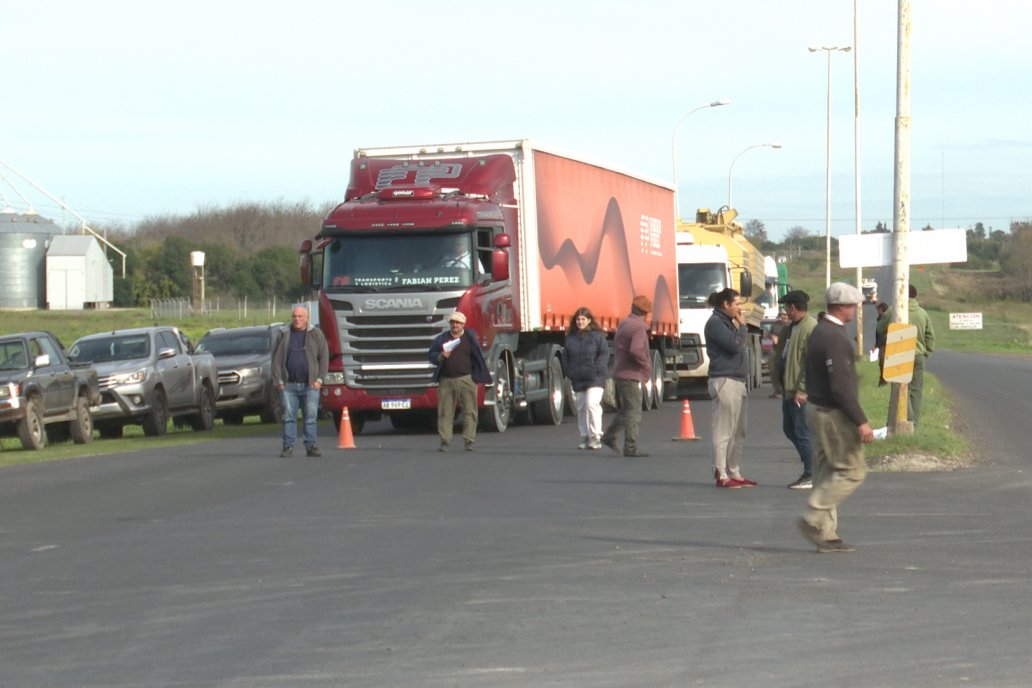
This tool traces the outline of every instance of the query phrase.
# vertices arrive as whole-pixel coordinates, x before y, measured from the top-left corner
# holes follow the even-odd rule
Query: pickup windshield
[[[471,234],[411,234],[391,233],[379,235],[352,235],[336,237],[326,246],[324,255],[323,286],[326,290],[342,292],[420,291],[468,288],[472,285],[475,272],[481,269],[472,248]]]
[[[28,367],[28,357],[25,347],[21,341],[0,342],[0,370],[20,370]]]
[[[225,356],[263,354],[269,352],[271,346],[270,337],[268,331],[243,335],[232,333],[205,336],[197,346],[197,351],[206,351],[216,356]]]
[[[696,264],[682,264],[678,266],[678,277],[679,299],[680,308],[707,308],[707,300],[711,293],[718,292],[726,288],[725,271],[724,266],[718,263],[698,263]]]
[[[70,360],[77,363],[96,363],[113,361],[143,359],[150,356],[150,338],[147,334],[138,335],[116,336],[91,339],[76,342],[68,352]]]

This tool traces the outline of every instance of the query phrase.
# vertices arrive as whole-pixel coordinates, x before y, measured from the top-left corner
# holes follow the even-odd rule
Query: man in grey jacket
[[[321,455],[317,445],[317,422],[320,392],[323,381],[328,371],[328,348],[326,340],[321,330],[310,325],[308,310],[301,305],[292,310],[291,326],[287,333],[281,337],[273,354],[272,365],[272,381],[280,391],[283,414],[283,442],[280,457],[285,458],[292,456],[297,434],[297,412],[301,407],[303,422],[303,439],[308,457],[317,457]]]

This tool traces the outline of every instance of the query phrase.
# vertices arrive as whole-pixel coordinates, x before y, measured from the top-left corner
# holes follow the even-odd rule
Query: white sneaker
[[[588,450],[597,450],[601,449],[602,445],[600,439],[594,437],[588,444]]]
[[[582,437],[580,443],[576,447],[581,450],[585,450],[589,448],[589,441],[587,437]]]

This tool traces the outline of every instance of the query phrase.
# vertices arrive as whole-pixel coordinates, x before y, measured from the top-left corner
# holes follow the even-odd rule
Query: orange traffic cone
[[[685,398],[683,405],[680,436],[672,438],[676,441],[691,440],[696,440],[700,439],[695,434],[689,401]]]
[[[348,409],[346,406],[342,410],[339,428],[339,434],[338,449],[347,449],[356,448],[354,441]]]

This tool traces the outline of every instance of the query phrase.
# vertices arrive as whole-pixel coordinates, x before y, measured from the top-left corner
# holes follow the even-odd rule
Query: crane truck
[[[725,207],[714,213],[705,208],[698,209],[694,222],[679,222],[677,229],[677,258],[678,270],[680,353],[677,368],[679,383],[705,382],[708,377],[709,361],[705,346],[704,327],[713,311],[706,303],[710,294],[731,287],[741,294],[749,332],[748,341],[751,363],[750,388],[762,383],[762,322],[767,299],[764,281],[765,269],[764,255],[744,236],[744,227],[735,221],[737,211]]]

